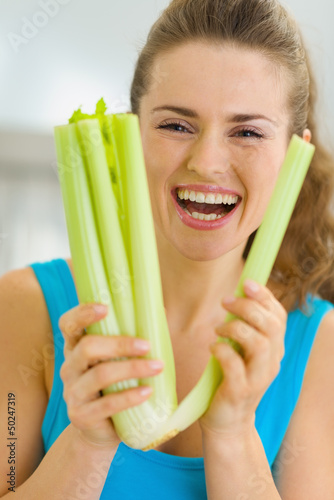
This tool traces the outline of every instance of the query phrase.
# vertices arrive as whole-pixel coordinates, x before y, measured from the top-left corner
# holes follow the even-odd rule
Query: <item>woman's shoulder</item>
[[[312,336],[309,356],[306,364],[301,393],[297,407],[297,415],[299,407],[301,413],[303,413],[301,409],[306,409],[311,407],[316,403],[322,408],[334,415],[334,400],[332,397],[334,386],[334,364],[332,360],[332,354],[334,351],[334,305],[326,300],[317,298],[312,302],[314,310],[306,316],[313,332]]]
[[[0,299],[2,307],[5,307],[6,316],[10,316],[18,322],[22,321],[24,323],[33,320],[38,320],[39,325],[48,327],[47,320],[47,310],[42,290],[34,272],[30,266],[25,268],[17,269],[8,272],[0,278]]]
[[[334,398],[332,397],[334,388],[334,364],[332,360],[334,349],[334,308],[326,301],[317,301],[318,305],[329,304],[328,310],[323,314],[317,331],[306,369],[301,392],[288,429],[276,461],[277,468],[280,472],[278,479],[282,496],[287,495],[291,492],[291,484],[305,484],[305,477],[311,477],[315,470],[320,481],[318,484],[328,484],[332,476],[328,472],[333,465],[332,460],[331,444],[334,438],[333,420],[334,416]],[[293,457],[287,461],[286,459],[292,449]]]
[[[38,281],[32,268],[29,267],[10,271],[0,277],[0,315],[1,319],[0,334],[0,391],[3,396],[0,400],[1,409],[5,410],[6,401],[5,394],[12,394],[15,399],[19,424],[18,428],[20,444],[20,461],[21,465],[18,480],[22,482],[33,473],[43,455],[43,444],[41,430],[41,424],[47,407],[48,395],[46,384],[47,371],[52,369],[50,361],[45,359],[45,345],[50,346],[50,322],[44,297]],[[5,429],[2,425],[0,437],[5,439]]]
[[[33,359],[34,353],[38,357],[48,339],[51,328],[48,312],[41,288],[33,270],[31,267],[9,271],[0,278],[0,310],[1,324],[0,333],[1,345],[6,347],[5,351],[8,358],[17,363],[21,360],[29,369]]]
[[[43,342],[47,341],[48,345],[53,342],[55,334],[59,335],[58,322],[61,315],[78,304],[78,300],[73,272],[71,259],[61,259],[33,263],[27,267],[10,271],[0,278],[0,314],[6,316],[6,323],[10,323],[16,332],[22,328],[28,333],[20,340],[24,342],[27,335],[31,341]]]
[[[331,379],[334,380],[334,365],[332,362],[332,354],[334,351],[334,305],[326,301],[321,301],[320,306],[324,307],[323,313],[321,316],[317,333],[311,355],[314,359],[313,368],[315,373],[318,369],[320,364],[328,362],[330,366],[329,367],[332,375]]]

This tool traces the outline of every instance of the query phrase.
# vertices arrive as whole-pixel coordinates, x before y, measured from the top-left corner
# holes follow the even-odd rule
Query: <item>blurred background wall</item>
[[[56,159],[52,134],[54,125],[65,123],[74,109],[82,105],[85,110],[92,111],[97,100],[103,95],[111,112],[126,111],[129,107],[129,89],[136,58],[151,25],[169,0],[72,0],[0,0],[0,267],[0,275],[8,270],[37,261],[70,256],[56,169]],[[319,120],[326,140],[333,145],[334,133],[330,126],[334,121],[334,33],[332,26],[334,7],[332,0],[291,0],[284,4],[293,12],[300,24],[316,70],[320,94]]]

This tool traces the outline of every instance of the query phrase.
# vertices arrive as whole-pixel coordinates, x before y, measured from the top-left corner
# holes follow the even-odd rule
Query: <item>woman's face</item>
[[[268,59],[256,51],[193,42],[162,55],[157,59],[153,69],[150,89],[142,99],[140,111],[140,123],[154,218],[158,239],[164,243],[169,243],[185,256],[195,260],[211,260],[245,244],[250,234],[260,225],[287,149],[289,117],[286,107],[285,79]]]

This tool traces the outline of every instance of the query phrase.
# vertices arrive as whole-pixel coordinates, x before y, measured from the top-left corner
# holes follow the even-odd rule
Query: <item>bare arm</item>
[[[306,371],[301,394],[279,454],[273,468],[276,482],[279,491],[284,500],[294,500],[298,499],[311,500],[318,498],[322,500],[332,500],[334,496],[334,396],[334,365],[333,361],[334,351],[334,310],[325,316],[319,328],[310,357]]]
[[[100,391],[117,381],[132,378],[141,378],[158,374],[160,370],[152,369],[148,360],[139,358],[149,350],[139,348],[134,337],[119,337],[83,336],[84,328],[105,316],[106,310],[98,312],[93,304],[75,307],[62,316],[60,325],[65,338],[65,362],[62,368],[65,398],[71,423],[62,433],[44,457],[41,427],[47,404],[48,397],[45,385],[45,364],[47,359],[35,366],[34,359],[43,359],[43,348],[50,343],[50,324],[43,296],[32,270],[27,269],[10,273],[0,279],[1,348],[0,353],[0,389],[1,401],[0,444],[3,448],[0,454],[0,497],[5,498],[15,490],[17,497],[26,500],[40,498],[58,499],[87,497],[92,500],[99,499],[111,463],[119,445],[119,439],[114,430],[110,418],[112,414],[141,403],[150,396],[141,392],[142,387],[100,397]],[[15,394],[15,431],[8,430],[8,394]],[[12,441],[15,454],[15,462],[11,464],[6,445]],[[135,357],[135,360],[113,361],[114,357]],[[10,491],[11,483],[6,480],[13,475],[16,489]],[[11,437],[8,432],[16,432]]]
[[[204,458],[208,492],[208,498],[214,500],[277,500],[281,498],[285,500],[312,500],[317,497],[326,500],[334,499],[334,453],[333,449],[334,435],[334,402],[333,393],[334,365],[332,359],[334,348],[334,312],[330,312],[324,318],[319,328],[306,370],[301,394],[279,453],[273,468],[274,478],[268,465],[263,447],[254,426],[254,417],[246,419],[248,413],[247,408],[252,400],[251,394],[256,394],[256,386],[261,387],[261,380],[269,380],[270,367],[274,367],[277,362],[269,353],[268,348],[272,345],[271,353],[279,352],[279,343],[275,343],[274,322],[262,331],[268,341],[267,346],[259,344],[260,337],[252,334],[248,327],[238,328],[237,322],[223,328],[224,334],[240,342],[245,352],[246,371],[241,360],[229,346],[221,346],[216,353],[219,360],[224,368],[225,378],[213,401],[214,407],[224,409],[219,420],[214,420],[215,414],[207,414],[202,425]],[[233,305],[234,311],[239,317],[247,318],[246,302],[240,302],[240,307]],[[249,370],[246,379],[247,367],[253,359],[253,370]],[[253,344],[252,349],[247,345],[250,340]],[[260,318],[262,314],[253,316]]]
[[[0,279],[0,315],[1,319],[0,330],[0,441],[0,495],[6,493],[9,485],[6,481],[11,465],[15,467],[15,482],[17,486],[28,478],[38,465],[43,456],[43,444],[40,430],[47,403],[47,395],[44,380],[44,366],[42,348],[50,328],[47,316],[43,314],[44,302],[42,294],[37,284],[31,268],[9,273]],[[11,437],[16,437],[16,448],[15,464],[8,464],[11,449],[7,445]],[[8,394],[15,394],[15,406],[11,406]],[[14,408],[15,414],[9,415],[11,407]],[[13,424],[14,429],[8,430],[9,424]],[[16,435],[9,435],[12,431]]]
[[[280,496],[274,483],[262,443],[254,427],[244,434],[232,436],[218,440],[216,435],[211,435],[205,432],[203,434],[203,449],[206,467],[205,472],[208,488],[208,499],[217,500],[278,500],[282,498],[285,500],[284,496]],[[295,499],[304,497],[295,497]]]
[[[45,456],[33,474],[15,490],[15,498],[25,500],[32,500],[38,498],[47,498],[51,500],[86,498],[93,500],[99,500],[110,465],[117,450],[117,445],[111,446],[99,446],[84,440],[82,436],[71,423],[62,433]],[[10,491],[0,498],[12,498]],[[18,455],[22,452],[18,446]],[[18,458],[18,464],[22,462]]]
[[[255,411],[265,391],[277,374],[284,351],[284,335],[287,317],[286,312],[268,289],[254,284],[250,287],[245,283],[246,298],[236,298],[224,303],[224,307],[234,314],[238,318],[217,328],[216,333],[225,338],[233,339],[242,347],[243,355],[238,354],[228,343],[217,343],[211,349],[220,364],[224,377],[216,392],[209,409],[200,420],[202,434],[204,461],[208,500],[277,500],[281,498],[274,483],[262,443],[255,428]],[[265,488],[258,488],[259,478],[265,481]]]

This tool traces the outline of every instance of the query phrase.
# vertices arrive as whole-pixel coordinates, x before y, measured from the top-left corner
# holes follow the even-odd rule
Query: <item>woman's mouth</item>
[[[207,187],[203,187],[200,191],[198,186],[195,190],[191,187],[185,188],[181,187],[174,189],[172,193],[175,206],[182,221],[188,226],[199,229],[214,229],[226,224],[240,204],[241,198],[238,194],[213,186]]]

